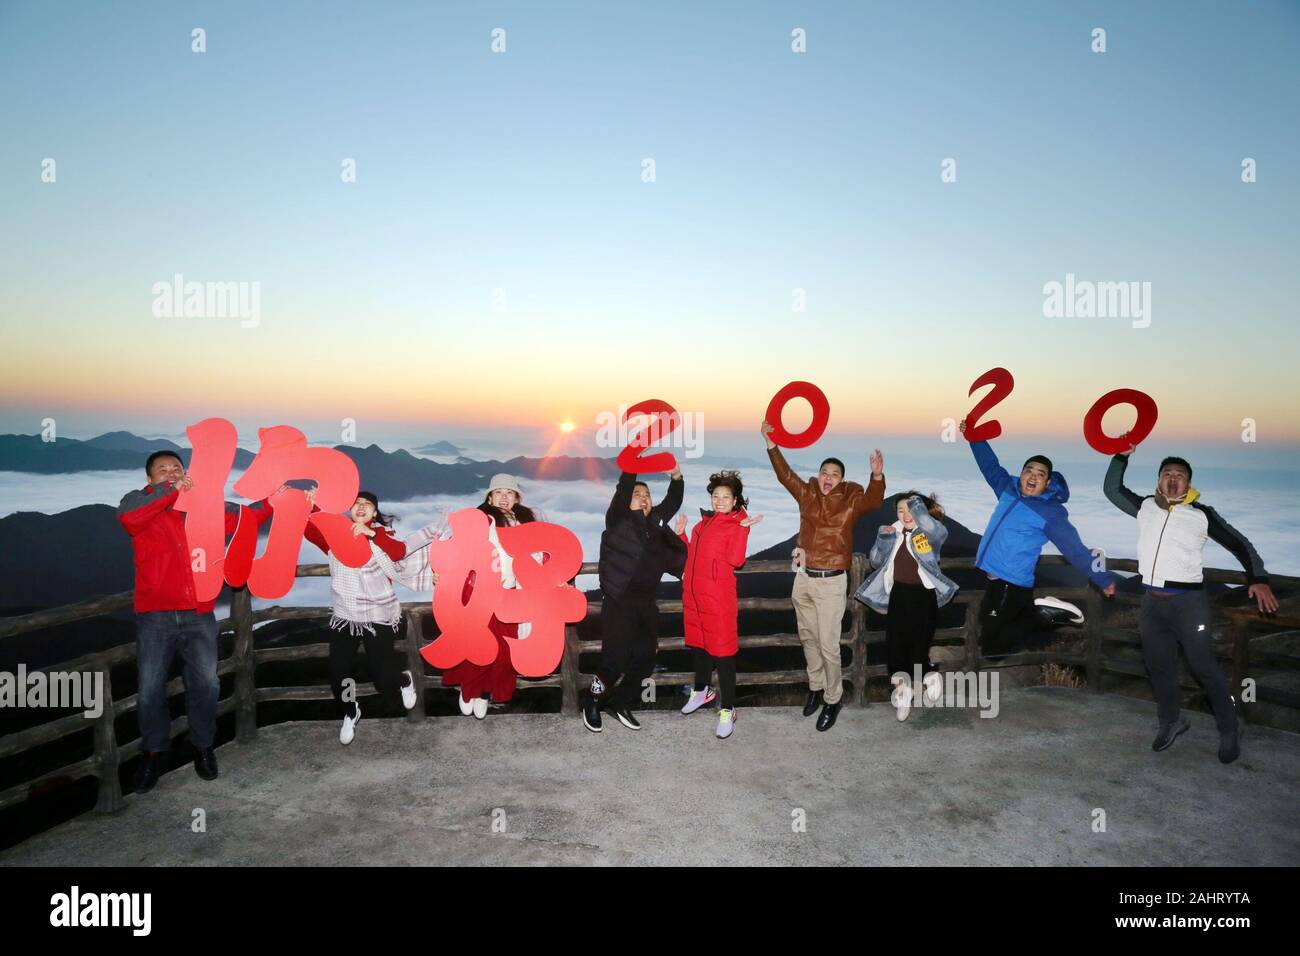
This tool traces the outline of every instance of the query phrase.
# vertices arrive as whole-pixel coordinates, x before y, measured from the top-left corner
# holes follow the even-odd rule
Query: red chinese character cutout
[[[531,623],[531,631],[525,639],[504,636],[514,669],[523,676],[539,677],[551,674],[559,663],[563,652],[565,623],[583,620],[587,609],[586,597],[578,589],[563,586],[580,571],[582,560],[581,546],[576,536],[565,527],[545,522],[533,522],[497,529],[502,546],[512,557],[514,574],[521,588],[502,590],[497,616],[500,621],[508,623]],[[545,560],[541,564],[532,556],[532,552],[544,552]]]
[[[224,581],[226,558],[226,516],[224,496],[225,486],[237,450],[237,434],[234,425],[222,418],[209,418],[188,427],[185,431],[193,450],[186,473],[193,482],[192,489],[179,492],[174,508],[186,515],[184,527],[189,549],[197,600],[212,601],[219,595]],[[249,521],[255,535],[256,523]]]
[[[466,661],[482,666],[493,663],[499,650],[496,639],[488,626],[503,591],[493,548],[488,536],[489,517],[475,507],[452,513],[447,520],[452,532],[450,539],[435,540],[429,546],[429,565],[439,575],[439,585],[433,589],[432,611],[441,633],[433,643],[421,649],[421,654],[431,666],[444,670]],[[472,588],[464,587],[471,574],[475,578]]]
[[[247,577],[248,587],[256,596],[271,600],[289,592],[296,576],[296,566],[304,528],[309,519],[321,530],[335,558],[349,567],[361,567],[371,559],[369,538],[352,534],[352,520],[342,513],[354,504],[360,483],[355,462],[336,449],[307,446],[305,434],[290,425],[259,429],[260,450],[252,463],[233,488],[239,495],[253,500],[267,498],[274,511],[268,541],[262,556],[253,560]],[[294,488],[276,492],[286,480],[308,478],[316,482],[315,502],[321,510],[313,515],[303,492]]]

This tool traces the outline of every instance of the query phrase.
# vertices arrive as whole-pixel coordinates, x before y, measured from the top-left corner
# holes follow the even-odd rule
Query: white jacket
[[[1197,489],[1190,488],[1182,503],[1172,505],[1166,509],[1159,506],[1154,496],[1139,496],[1123,485],[1122,480],[1127,463],[1127,456],[1115,455],[1107,474],[1104,489],[1108,498],[1122,510],[1138,519],[1138,564],[1143,584],[1158,588],[1203,584],[1203,551],[1207,538],[1213,539],[1236,557],[1246,571],[1248,584],[1266,583],[1268,579],[1262,561],[1247,538],[1220,517],[1214,509],[1201,503]]]

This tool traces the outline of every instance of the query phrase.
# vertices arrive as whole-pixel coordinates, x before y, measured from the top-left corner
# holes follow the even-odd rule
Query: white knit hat
[[[501,490],[512,490],[522,498],[522,493],[516,479],[511,475],[502,473],[493,476],[489,484],[488,491]]]

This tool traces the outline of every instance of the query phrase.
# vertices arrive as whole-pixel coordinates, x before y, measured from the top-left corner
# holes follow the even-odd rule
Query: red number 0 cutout
[[[627,473],[651,473],[671,471],[678,466],[675,458],[670,452],[661,452],[644,457],[640,457],[653,441],[666,437],[681,425],[681,415],[667,402],[656,399],[648,399],[631,406],[623,416],[622,422],[637,414],[649,414],[654,419],[631,435],[628,444],[617,457],[618,468]]]
[[[1113,455],[1126,450],[1130,444],[1136,446],[1150,435],[1158,419],[1158,410],[1155,401],[1147,394],[1139,390],[1122,388],[1110,391],[1098,399],[1084,416],[1083,427],[1085,439],[1091,447],[1102,454]],[[1133,405],[1137,412],[1136,423],[1128,432],[1118,438],[1106,435],[1102,429],[1102,418],[1109,409],[1120,404]]]
[[[788,448],[803,448],[813,444],[821,437],[827,426],[829,418],[829,403],[823,391],[812,383],[801,381],[792,381],[778,391],[769,404],[765,417],[774,430],[768,436],[776,445]],[[784,408],[792,398],[804,398],[812,407],[812,421],[806,430],[793,435],[784,428],[781,417]]]
[[[984,423],[979,423],[979,418],[986,412],[998,404],[1013,390],[1014,382],[1012,374],[1006,368],[996,367],[984,373],[971,384],[968,395],[972,395],[980,388],[991,384],[994,388],[967,414],[965,436],[969,442],[986,441],[996,438],[1002,434],[1001,423],[995,419]]]

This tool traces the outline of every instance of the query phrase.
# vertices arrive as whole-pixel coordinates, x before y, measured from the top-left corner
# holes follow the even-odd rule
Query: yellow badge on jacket
[[[918,554],[926,554],[930,553],[932,549],[927,537],[923,532],[917,532],[912,535],[912,542],[914,550]]]

